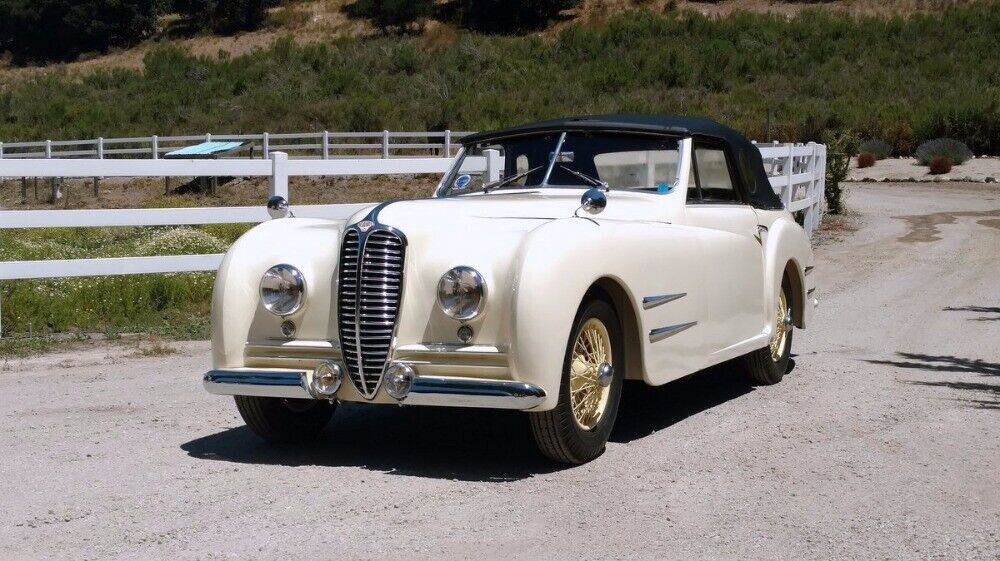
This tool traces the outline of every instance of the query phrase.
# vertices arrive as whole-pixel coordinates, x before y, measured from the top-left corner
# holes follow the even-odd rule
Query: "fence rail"
[[[75,151],[56,152],[50,149],[57,143],[46,142],[47,160],[7,155],[0,163],[0,177],[125,177],[208,176],[269,177],[269,196],[280,195],[290,200],[288,178],[296,176],[338,176],[445,173],[453,159],[436,155],[427,157],[289,158],[285,152],[271,151],[267,160],[233,158],[204,160],[172,159],[62,159],[57,163],[50,160]],[[89,210],[0,210],[0,230],[53,227],[171,226],[181,225],[263,222],[269,218],[263,204],[257,207],[237,207]],[[811,143],[806,145],[758,144],[773,188],[787,209],[797,214],[810,236],[822,220],[826,146]],[[217,270],[223,254],[188,255],[0,262],[0,280],[13,280],[89,276],[187,272]],[[347,219],[367,203],[354,204],[294,205],[295,216],[335,219]],[[488,172],[492,164],[484,157],[468,157],[462,170],[469,173]],[[446,136],[441,146],[446,155],[452,151]],[[293,135],[270,135],[284,141],[301,137]],[[117,139],[117,141],[144,142],[149,139]],[[398,133],[413,136],[444,133]],[[18,147],[31,147],[39,143],[18,143]],[[73,146],[72,141],[60,141],[59,146]],[[170,137],[175,140],[189,138],[200,140],[204,137]],[[349,133],[355,136],[380,133]],[[385,143],[378,147],[385,154]]]
[[[457,149],[457,141],[470,133],[465,131],[442,131],[422,132],[385,130],[380,132],[334,132],[328,131],[292,133],[223,134],[136,137],[22,142],[0,142],[0,159],[42,158],[47,159],[137,157],[156,159],[169,152],[196,143],[213,141],[224,142],[234,141],[247,143],[243,157],[267,160],[272,152],[284,152],[298,159],[367,158],[388,158],[413,156],[452,157]]]

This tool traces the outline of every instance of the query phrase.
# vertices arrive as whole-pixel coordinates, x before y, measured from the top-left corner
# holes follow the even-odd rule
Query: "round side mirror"
[[[581,209],[592,215],[600,214],[607,206],[607,196],[600,188],[591,188],[584,193],[581,199]]]
[[[275,219],[288,217],[290,213],[288,203],[282,196],[272,196],[267,202],[267,211],[270,216]]]

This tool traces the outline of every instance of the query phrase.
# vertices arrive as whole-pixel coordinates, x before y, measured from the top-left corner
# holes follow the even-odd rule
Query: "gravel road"
[[[505,557],[567,559],[999,559],[1000,543],[1000,189],[995,185],[942,185],[859,184],[849,188],[846,202],[854,215],[824,235],[816,253],[821,305],[813,326],[795,336],[794,369],[777,387],[752,388],[734,380],[732,369],[717,368],[659,388],[628,387],[608,452],[587,466],[565,469],[537,458],[523,417],[518,414],[419,409],[343,407],[318,445],[274,448],[258,442],[242,425],[231,400],[204,393],[199,377],[210,366],[207,342],[175,344],[177,355],[137,357],[127,345],[103,345],[4,363],[0,372],[0,483],[0,556],[5,559],[266,558],[384,558],[488,559]]]

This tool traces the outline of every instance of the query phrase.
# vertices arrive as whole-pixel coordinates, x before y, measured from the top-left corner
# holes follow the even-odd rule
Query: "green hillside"
[[[825,129],[852,128],[862,137],[884,137],[904,154],[923,139],[941,136],[959,137],[978,153],[1000,153],[1000,2],[985,2],[906,18],[855,17],[828,10],[806,10],[792,16],[742,12],[714,18],[691,12],[638,10],[620,13],[599,24],[571,23],[548,35],[493,36],[449,29],[410,35],[375,35],[301,44],[288,38],[241,56],[195,56],[171,46],[147,51],[140,69],[100,69],[86,74],[56,71],[11,82],[0,93],[0,137],[3,141],[202,132],[421,129],[482,129],[561,115],[600,112],[642,112],[711,115],[763,140],[770,111],[774,140],[816,140]]]

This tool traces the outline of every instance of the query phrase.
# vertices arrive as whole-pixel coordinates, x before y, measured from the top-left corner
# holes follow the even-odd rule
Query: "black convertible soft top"
[[[461,139],[462,144],[468,146],[512,137],[559,131],[595,131],[661,135],[675,137],[691,137],[725,145],[732,157],[745,194],[754,207],[771,210],[784,208],[773,188],[764,169],[760,151],[742,134],[711,119],[692,117],[628,114],[580,116],[539,122],[508,128],[471,134]]]

